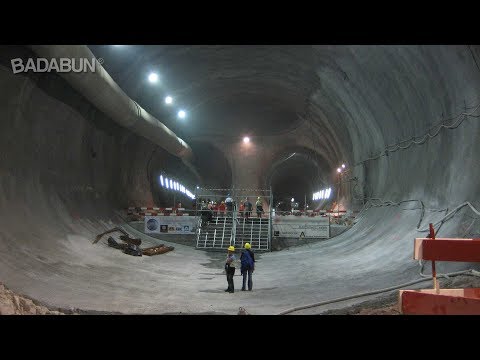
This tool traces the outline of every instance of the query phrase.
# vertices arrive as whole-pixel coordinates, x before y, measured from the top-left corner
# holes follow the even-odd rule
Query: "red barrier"
[[[438,314],[453,315],[480,314],[480,289],[476,288],[462,289],[439,289],[438,282],[436,276],[435,261],[480,262],[480,239],[436,238],[434,232],[432,223],[430,225],[430,234],[428,238],[416,238],[414,241],[414,250],[413,259],[432,260],[432,274],[434,285],[434,289],[410,290],[400,290],[399,295],[399,308],[401,313],[406,314],[413,314],[426,315],[430,314],[440,315]]]

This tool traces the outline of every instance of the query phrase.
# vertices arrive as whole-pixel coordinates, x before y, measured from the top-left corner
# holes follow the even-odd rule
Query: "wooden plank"
[[[435,289],[409,290],[399,290],[399,309],[402,314],[421,315],[480,315],[480,288],[469,288],[467,289],[439,289],[439,294],[435,294]]]
[[[480,239],[465,239],[443,238],[436,238],[435,240],[424,238],[416,238],[414,244],[414,259],[419,259],[435,261],[450,261],[473,262],[480,262]]]

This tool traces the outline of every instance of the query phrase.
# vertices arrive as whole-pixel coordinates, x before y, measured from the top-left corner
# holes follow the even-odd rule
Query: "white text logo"
[[[38,58],[34,59],[29,57],[25,64],[22,58],[11,59],[12,70],[14,74],[22,72],[51,72],[53,71],[63,73],[73,72],[77,73],[86,72],[95,72],[96,66],[96,58],[89,59],[83,58],[58,58],[60,59],[53,58],[49,60],[45,58]],[[100,64],[104,61],[100,58],[98,60]]]

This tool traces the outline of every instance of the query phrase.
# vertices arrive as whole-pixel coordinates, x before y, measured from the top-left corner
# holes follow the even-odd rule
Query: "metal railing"
[[[198,189],[196,195],[196,206],[197,216],[208,206],[210,211],[212,211],[212,219],[208,225],[201,226],[200,215],[198,225],[197,248],[207,248],[224,249],[231,245],[238,247],[243,247],[246,242],[250,243],[254,249],[268,251],[271,247],[272,225],[272,210],[273,198],[270,190],[256,190],[261,191],[262,207],[268,206],[268,211],[263,211],[260,217],[256,217],[256,211],[255,200],[259,196],[259,192],[255,193],[249,192],[254,190],[242,189]],[[227,195],[233,200],[232,211],[228,211],[228,208],[220,202],[225,199]],[[240,204],[244,203],[245,199],[249,199],[251,206],[251,212],[240,208]]]

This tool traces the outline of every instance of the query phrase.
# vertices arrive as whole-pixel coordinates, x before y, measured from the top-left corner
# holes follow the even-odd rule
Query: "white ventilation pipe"
[[[70,85],[110,118],[122,126],[160,146],[170,153],[178,157],[192,169],[191,162],[193,158],[193,153],[190,147],[172,131],[142,108],[126,94],[116,83],[99,62],[95,58],[95,71],[78,72],[59,72],[60,76],[66,80]],[[55,58],[59,64],[59,58],[80,59],[86,59],[90,63],[95,57],[86,45],[30,45],[31,49],[40,57],[48,59]]]

